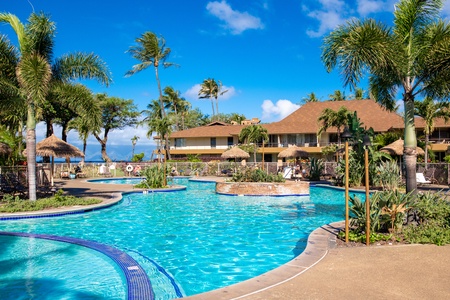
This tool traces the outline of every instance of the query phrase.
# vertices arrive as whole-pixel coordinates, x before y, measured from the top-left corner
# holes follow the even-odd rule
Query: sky
[[[162,87],[170,86],[179,91],[183,97],[205,114],[212,114],[211,101],[197,98],[199,86],[204,79],[211,78],[221,81],[228,92],[219,98],[219,113],[242,113],[248,118],[259,118],[264,123],[280,120],[299,108],[303,99],[313,91],[320,100],[327,100],[335,90],[345,91],[347,95],[351,94],[349,88],[345,89],[338,71],[327,72],[321,59],[321,47],[323,38],[338,26],[353,18],[374,18],[392,26],[392,15],[396,1],[388,0],[251,0],[247,1],[233,0],[210,1],[206,0],[167,0],[163,1],[139,0],[117,1],[93,0],[0,0],[0,11],[15,14],[24,24],[32,12],[45,12],[56,24],[55,57],[74,52],[96,53],[105,61],[111,71],[113,82],[109,87],[103,86],[94,81],[82,81],[95,93],[106,93],[110,96],[133,100],[139,110],[144,110],[150,101],[158,98],[158,90],[153,67],[129,77],[123,75],[139,62],[126,52],[144,32],[150,31],[164,38],[171,53],[167,60],[178,66],[158,69]],[[148,160],[155,141],[146,137],[147,129],[140,127],[111,131],[107,149],[111,158],[116,160],[131,159],[131,138],[135,135],[140,137],[136,145],[135,153],[145,152]],[[100,150],[100,144],[92,137],[88,141],[87,159],[97,157]],[[13,43],[17,42],[14,33],[8,25],[0,25],[0,33],[8,36]],[[76,132],[70,132],[68,141],[76,145],[81,145]],[[44,124],[38,124],[37,140],[44,138]],[[450,14],[450,4],[447,0],[441,17],[447,18]],[[366,88],[363,81],[359,87]],[[60,136],[57,128],[55,133]]]

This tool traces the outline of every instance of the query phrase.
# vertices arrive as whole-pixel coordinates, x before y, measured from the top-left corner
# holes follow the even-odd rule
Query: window
[[[186,140],[183,138],[175,138],[175,147],[185,147],[186,143]]]
[[[234,144],[233,141],[233,137],[228,137],[227,144],[228,146],[232,146]]]
[[[214,137],[215,138],[211,138],[210,143],[211,148],[216,148],[216,138]]]

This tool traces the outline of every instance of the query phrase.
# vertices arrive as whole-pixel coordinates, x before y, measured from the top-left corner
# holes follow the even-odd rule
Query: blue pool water
[[[254,277],[282,265],[298,255],[304,250],[309,233],[321,225],[343,219],[344,203],[343,192],[329,188],[311,187],[311,196],[293,197],[237,197],[214,194],[215,183],[191,182],[186,179],[175,179],[176,184],[188,185],[186,190],[168,193],[141,193],[125,194],[123,202],[110,208],[77,215],[50,218],[26,219],[0,222],[0,231],[12,231],[42,233],[86,239],[114,246],[126,252],[141,264],[149,276],[157,299],[170,299],[199,293],[222,287]]]
[[[0,298],[4,300],[29,299],[126,299],[126,286],[123,275],[115,262],[108,257],[88,248],[69,243],[31,238],[0,235],[0,243],[2,250],[0,254],[1,273],[0,278]]]

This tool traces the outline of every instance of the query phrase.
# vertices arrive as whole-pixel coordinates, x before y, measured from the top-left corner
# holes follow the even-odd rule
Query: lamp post
[[[348,126],[346,126],[342,135],[342,138],[346,139],[345,140],[345,242],[348,243],[349,235],[349,158],[348,141],[352,136],[350,131],[349,130]]]
[[[366,246],[370,246],[370,209],[369,188],[369,168],[368,151],[368,147],[372,145],[371,144],[370,137],[366,134],[363,139],[363,145],[365,149],[365,190],[366,198],[365,202],[366,210]]]

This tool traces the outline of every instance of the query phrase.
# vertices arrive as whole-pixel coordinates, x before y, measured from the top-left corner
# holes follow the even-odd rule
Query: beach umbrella
[[[0,155],[6,155],[11,153],[12,151],[12,150],[8,144],[1,142],[0,143]]]
[[[36,144],[36,155],[41,156],[47,156],[51,157],[51,184],[53,187],[54,181],[54,176],[53,172],[54,168],[54,157],[85,157],[82,151],[76,147],[60,139],[53,134],[51,136],[43,140]],[[26,157],[26,150],[25,148],[24,153]]]
[[[403,155],[404,146],[404,142],[402,139],[398,139],[398,140],[392,143],[381,148],[380,151],[386,153],[390,154],[392,156],[397,155],[395,156],[399,156]],[[424,155],[424,151],[422,148],[418,147],[416,149],[417,154],[420,155]]]
[[[302,148],[297,146],[291,146],[286,149],[280,152],[278,155],[279,158],[293,158],[304,157],[308,157],[309,153]]]
[[[222,153],[221,157],[224,158],[234,158],[236,161],[236,158],[248,158],[251,156],[247,152],[243,150],[238,147],[234,147]]]

